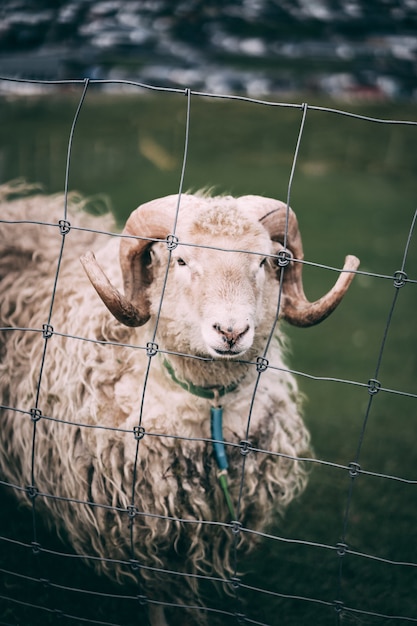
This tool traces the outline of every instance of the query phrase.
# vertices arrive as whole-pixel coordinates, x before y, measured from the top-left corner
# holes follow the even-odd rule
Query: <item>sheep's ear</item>
[[[149,303],[147,295],[147,290],[153,279],[152,247],[156,242],[161,241],[168,245],[168,238],[174,227],[174,220],[178,202],[178,196],[173,195],[151,201],[140,206],[131,214],[127,221],[121,237],[119,258],[123,278],[125,297],[140,313],[141,317],[146,317],[145,322],[149,317]]]

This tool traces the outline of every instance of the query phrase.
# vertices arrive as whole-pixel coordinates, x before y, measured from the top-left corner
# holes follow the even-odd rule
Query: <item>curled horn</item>
[[[269,233],[272,240],[278,243],[278,250],[284,250],[284,236],[287,228],[287,248],[291,253],[294,260],[285,266],[283,281],[283,292],[281,308],[282,317],[293,325],[305,327],[318,324],[331,314],[341,301],[354,277],[354,273],[359,265],[359,260],[354,256],[350,255],[346,256],[343,269],[335,284],[329,292],[315,302],[308,301],[304,292],[302,277],[302,261],[304,257],[301,237],[295,213],[289,208],[287,221],[287,204],[276,200],[254,196],[246,196],[245,205],[252,204],[259,220]]]
[[[140,326],[146,323],[150,316],[150,303],[147,296],[147,290],[153,279],[149,251],[155,239],[166,239],[173,227],[175,211],[177,204],[177,196],[168,196],[147,203],[140,206],[131,214],[126,223],[120,245],[119,257],[124,286],[124,296],[111,283],[101,268],[92,252],[87,252],[80,260],[93,286],[104,303],[117,320],[127,326]]]

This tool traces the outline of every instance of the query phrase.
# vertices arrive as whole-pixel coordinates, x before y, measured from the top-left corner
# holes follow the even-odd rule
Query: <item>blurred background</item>
[[[416,95],[417,51],[417,0],[210,0],[35,0],[3,0],[0,9],[0,75],[49,79],[82,77],[136,80],[159,85],[181,85],[205,91],[284,95],[306,92],[375,100],[398,98],[414,99]]]
[[[256,102],[192,95],[184,190],[212,186],[217,192],[260,194],[285,200],[302,116],[302,101],[326,110],[308,108],[291,193],[291,203],[298,217],[305,248],[305,290],[310,299],[320,297],[336,279],[334,269],[342,266],[345,254],[356,254],[361,260],[360,271],[341,306],[325,323],[310,329],[285,328],[291,339],[291,366],[306,397],[305,416],[319,463],[313,469],[307,490],[269,531],[281,540],[265,539],[253,557],[239,563],[246,589],[241,593],[248,622],[281,626],[408,623],[417,621],[417,519],[415,434],[417,421],[416,238],[413,234],[406,257],[405,249],[417,203],[417,125],[385,123],[363,119],[416,121],[417,0],[297,0],[199,1],[151,0],[55,1],[3,0],[0,9],[0,78],[0,151],[0,183],[21,177],[51,193],[63,191],[69,137],[83,84],[44,85],[35,80],[102,79],[111,82],[90,85],[74,130],[68,187],[89,196],[91,209],[112,208],[120,225],[140,202],[178,191],[184,152],[187,100],[182,93],[157,92],[132,85],[128,81],[221,94],[238,94],[294,106],[261,105]],[[0,624],[10,626],[55,624],[54,608],[64,611],[60,623],[96,623],[138,626],[138,601],[119,599],[121,593],[137,594],[135,588],[121,589],[100,579],[77,560],[51,559],[45,565],[50,577],[64,586],[107,592],[107,597],[53,590],[35,582],[3,574],[0,596]],[[23,543],[32,541],[32,516],[17,508],[9,489],[0,491],[0,537]],[[0,568],[27,574],[36,558],[24,545],[0,541]],[[54,551],[72,551],[46,530],[39,541]],[[220,610],[233,611],[230,599],[212,594],[208,602]],[[346,554],[342,565],[334,547],[342,540],[361,556]],[[410,280],[397,293],[392,276],[403,267]],[[348,468],[354,459],[373,476],[362,473],[352,484]],[[377,376],[384,388],[370,400],[366,383]],[[236,618],[223,616],[212,624],[236,624]],[[342,601],[350,611],[336,612],[334,601]],[[183,626],[181,611],[170,622]]]

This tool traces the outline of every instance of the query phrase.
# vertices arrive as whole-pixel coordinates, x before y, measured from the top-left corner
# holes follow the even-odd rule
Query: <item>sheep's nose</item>
[[[212,326],[222,338],[223,342],[228,344],[230,348],[237,343],[237,341],[243,337],[248,331],[250,327],[247,324],[243,330],[236,328],[231,327],[233,326],[224,327],[217,323]]]

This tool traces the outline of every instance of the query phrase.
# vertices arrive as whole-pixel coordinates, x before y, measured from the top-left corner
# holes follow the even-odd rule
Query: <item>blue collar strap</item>
[[[211,406],[211,434],[216,462],[219,470],[218,475],[219,482],[224,494],[226,503],[232,520],[236,520],[236,515],[233,504],[228,490],[227,475],[228,464],[223,436],[223,423],[222,425],[223,409],[221,406]],[[181,381],[176,377],[174,369],[167,359],[164,359],[163,363],[171,378],[174,382],[192,394],[203,398],[215,400],[236,389],[238,385],[234,383],[226,387],[224,386],[209,388],[197,386],[190,382]]]

